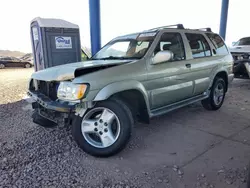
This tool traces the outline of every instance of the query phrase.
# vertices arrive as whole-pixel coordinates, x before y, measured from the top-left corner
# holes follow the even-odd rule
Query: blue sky
[[[144,0],[101,0],[101,6],[102,46],[116,36],[144,30],[150,28],[178,23],[183,23],[185,27],[190,28],[211,27],[214,32],[219,32],[220,11],[221,7],[221,0]],[[0,49],[18,50],[25,52],[31,52],[30,31],[30,22],[34,17],[55,18],[61,18],[80,25],[81,39],[82,45],[90,47],[89,17],[88,0],[11,0],[1,2],[0,21],[1,26],[0,35]],[[226,43],[230,44],[241,37],[250,36],[250,25],[246,23],[248,17],[246,16],[249,11],[250,0],[230,0]]]

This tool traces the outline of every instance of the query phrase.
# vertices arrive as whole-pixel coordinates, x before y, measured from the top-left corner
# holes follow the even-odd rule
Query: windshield
[[[241,39],[237,42],[236,42],[234,46],[246,45],[250,45],[250,37],[246,37],[248,38],[243,38]]]
[[[141,34],[139,35],[135,38],[119,39],[112,41],[105,46],[91,58],[94,59],[139,59],[143,57],[146,53],[154,39],[155,35],[155,32],[154,35],[149,35]]]

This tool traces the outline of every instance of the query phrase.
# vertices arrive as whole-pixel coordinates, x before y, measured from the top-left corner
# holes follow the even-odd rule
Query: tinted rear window
[[[187,38],[191,49],[193,58],[198,58],[211,56],[211,51],[209,45],[204,36],[200,34],[186,33]]]
[[[216,50],[216,55],[226,55],[228,54],[228,50],[224,42],[221,37],[218,34],[208,33],[206,34],[211,41]]]

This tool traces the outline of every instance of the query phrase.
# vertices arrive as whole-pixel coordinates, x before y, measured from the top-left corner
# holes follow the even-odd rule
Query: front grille
[[[56,82],[52,82],[38,81],[38,91],[50,98],[50,99],[55,100],[57,99],[57,89],[59,84]]]
[[[240,52],[236,53],[238,52],[235,52],[231,53],[233,57],[233,58],[235,61],[238,60],[245,59],[249,59],[249,54],[247,53],[238,53]]]
[[[240,59],[240,56],[241,58],[243,54],[241,53],[232,53],[233,58],[235,61]]]

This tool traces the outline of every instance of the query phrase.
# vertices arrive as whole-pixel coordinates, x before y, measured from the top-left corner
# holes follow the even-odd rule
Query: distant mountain
[[[17,57],[21,57],[25,55],[27,53],[25,53],[18,51],[3,50],[0,50],[0,56],[6,56]]]

